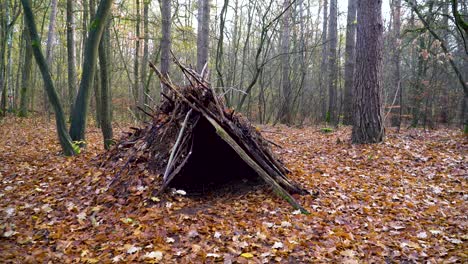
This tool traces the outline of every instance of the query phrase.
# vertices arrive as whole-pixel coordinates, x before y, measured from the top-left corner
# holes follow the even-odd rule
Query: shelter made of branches
[[[120,167],[109,186],[113,188],[127,188],[132,180],[131,173],[126,173],[124,177],[121,171],[128,170],[133,167],[146,169],[155,175],[162,175],[160,183],[154,186],[156,195],[165,191],[169,186],[181,189],[191,189],[203,184],[211,183],[218,184],[226,183],[238,178],[256,179],[260,178],[264,181],[282,198],[288,201],[295,208],[308,213],[291,195],[295,193],[306,194],[305,190],[285,176],[290,172],[271,150],[268,141],[242,116],[225,107],[222,99],[218,97],[205,78],[175,61],[190,84],[182,87],[176,85],[167,77],[162,75],[154,65],[150,65],[160,79],[162,83],[170,92],[171,96],[164,95],[166,98],[155,113],[146,113],[152,117],[151,123],[144,128],[133,128],[134,132],[123,138],[109,153],[105,161],[113,161],[120,160]]]

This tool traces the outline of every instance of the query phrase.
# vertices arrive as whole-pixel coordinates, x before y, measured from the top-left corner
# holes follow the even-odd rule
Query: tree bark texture
[[[290,32],[291,8],[288,8],[290,4],[290,0],[284,0],[283,10],[287,10],[286,11],[283,16],[283,26],[281,40],[282,64],[282,99],[280,113],[280,121],[285,124],[290,125],[292,120],[291,119],[291,102],[292,98],[290,75],[290,66],[289,62],[290,58],[289,52],[290,46]]]
[[[76,75],[76,60],[75,37],[75,30],[74,13],[73,15],[74,7],[74,0],[67,0],[67,9],[66,13],[67,19],[67,49],[68,71],[68,102],[70,109],[70,113],[73,105],[73,100],[75,99],[76,93],[77,78]]]
[[[401,0],[392,0],[392,17],[393,21],[392,36],[392,41],[393,45],[392,52],[392,62],[393,66],[392,83],[393,88],[396,90],[395,99],[395,106],[398,106],[398,108],[395,107],[390,110],[392,110],[391,125],[400,129],[401,124],[402,96],[402,86],[400,72],[400,58],[401,54],[400,47],[400,39],[401,17]]]
[[[329,39],[329,56],[328,61],[329,71],[328,69],[329,77],[329,83],[328,87],[329,91],[328,102],[328,109],[327,114],[329,118],[330,123],[336,125],[338,121],[337,114],[337,78],[338,74],[337,69],[338,69],[337,64],[337,0],[330,0],[330,10]]]
[[[357,25],[356,16],[357,0],[348,0],[347,24],[346,29],[346,35],[345,58],[345,73],[344,88],[343,113],[344,115],[343,120],[343,124],[348,125],[352,125],[352,106],[353,102],[352,95],[354,75],[355,61],[356,25]]]
[[[326,99],[326,93],[325,84],[327,79],[328,59],[328,48],[327,50],[328,42],[327,34],[328,26],[328,0],[323,0],[323,15],[322,38],[322,54],[320,70],[319,85],[320,92],[321,110],[323,120],[325,120],[327,111],[326,106],[327,106]]]
[[[110,45],[109,22],[103,33],[99,46],[99,66],[100,72],[101,90],[101,94],[100,98],[101,100],[100,107],[101,129],[103,136],[103,141],[105,149],[109,149],[112,143],[113,133],[111,119],[111,101],[110,86],[109,69],[110,65],[109,60],[110,60],[109,51]]]
[[[162,22],[161,29],[162,33],[161,44],[161,73],[166,76],[169,74],[170,69],[170,65],[171,33],[171,0],[161,0],[161,12]],[[161,91],[164,93],[168,93],[170,90],[161,83]]]
[[[20,102],[19,117],[26,117],[28,114],[28,107],[29,91],[31,88],[31,79],[32,59],[33,53],[31,45],[30,37],[27,28],[26,24],[25,22],[23,31],[24,37],[23,37],[25,45],[24,63],[23,68],[21,85],[20,92]]]
[[[381,91],[382,51],[383,44],[382,41],[383,30],[381,10],[382,0],[359,0],[357,11],[358,22],[357,29],[356,58],[356,64],[353,95],[353,106],[354,110],[352,136],[352,143],[375,143],[383,141],[384,135],[384,128],[382,123],[380,91]]]
[[[200,74],[205,65],[208,61],[209,37],[209,32],[210,10],[210,5],[209,0],[199,0],[198,3],[199,4],[198,11],[198,23],[197,46],[197,70]]]

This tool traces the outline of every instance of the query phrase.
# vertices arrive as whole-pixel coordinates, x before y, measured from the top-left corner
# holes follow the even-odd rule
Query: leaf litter
[[[96,155],[102,152],[100,131],[94,128],[88,130],[88,148],[76,157],[61,156],[53,124],[46,124],[39,119],[6,118],[0,126],[0,244],[1,260],[9,262],[109,263],[141,262],[154,263],[221,262],[227,263],[310,262],[338,262],[349,263],[372,262],[467,262],[467,174],[468,140],[459,131],[444,129],[427,132],[420,130],[404,130],[399,135],[389,130],[385,143],[372,145],[352,145],[346,142],[350,135],[349,128],[341,128],[334,133],[324,134],[314,127],[299,129],[263,126],[259,128],[267,138],[283,148],[273,148],[292,171],[290,177],[318,195],[295,196],[310,211],[311,215],[303,215],[291,209],[287,203],[273,195],[268,188],[257,188],[249,192],[203,197],[189,197],[182,189],[155,198],[148,190],[149,182],[141,181],[128,197],[114,197],[106,192],[106,187],[114,175],[95,166]]]

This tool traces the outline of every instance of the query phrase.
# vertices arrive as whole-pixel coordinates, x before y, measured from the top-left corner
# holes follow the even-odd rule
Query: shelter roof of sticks
[[[148,181],[145,185],[154,187],[153,194],[158,196],[169,187],[181,187],[187,189],[209,183],[220,184],[238,178],[256,179],[260,178],[270,186],[277,194],[303,213],[309,213],[290,195],[295,193],[304,194],[308,192],[285,176],[290,172],[271,150],[268,141],[241,115],[225,107],[222,98],[218,97],[205,77],[186,67],[174,60],[190,84],[182,87],[174,84],[168,76],[164,76],[153,64],[149,64],[164,85],[169,89],[171,96],[164,95],[165,99],[154,113],[144,112],[153,118],[151,123],[143,128],[133,128],[133,132],[121,139],[112,150],[107,153],[103,165],[110,164],[115,167],[119,167],[108,187],[122,194],[137,181]],[[156,176],[149,180],[132,177],[132,168],[139,169]]]

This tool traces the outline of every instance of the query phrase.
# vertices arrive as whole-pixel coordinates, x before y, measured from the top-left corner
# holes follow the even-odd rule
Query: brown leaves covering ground
[[[372,145],[351,145],[347,143],[350,131],[345,128],[330,134],[323,134],[315,128],[301,129],[262,127],[265,136],[284,147],[275,149],[293,171],[291,177],[309,190],[318,191],[318,196],[297,196],[298,200],[310,211],[310,215],[296,214],[286,202],[278,198],[266,188],[256,188],[248,192],[239,192],[207,197],[189,198],[177,194],[163,196],[152,207],[145,202],[146,185],[136,189],[128,199],[116,199],[112,206],[100,202],[106,195],[107,184],[113,177],[95,167],[92,158],[101,151],[100,131],[93,128],[88,131],[89,148],[77,157],[61,157],[53,126],[34,119],[23,120],[7,118],[0,125],[0,261],[17,263],[40,262],[65,263],[69,262],[98,263],[123,262],[178,263],[225,262],[241,263],[378,262],[425,262],[434,263],[467,262],[467,144],[467,139],[455,130],[441,130],[428,132],[409,130],[399,134],[389,132],[385,143]]]

